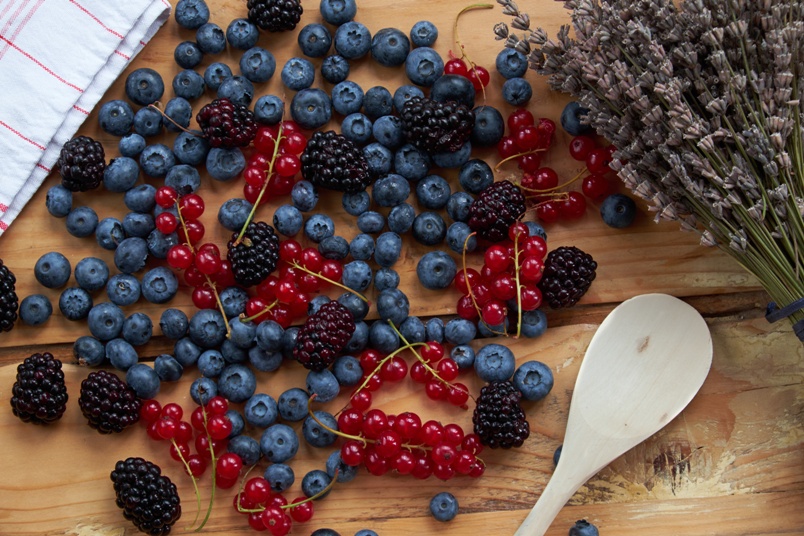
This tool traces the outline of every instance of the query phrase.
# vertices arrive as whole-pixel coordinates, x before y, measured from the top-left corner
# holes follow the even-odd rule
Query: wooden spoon
[[[580,487],[609,463],[662,428],[684,409],[703,384],[711,365],[712,357],[712,341],[707,324],[695,309],[677,298],[662,294],[646,294],[629,299],[618,306],[605,318],[592,338],[579,371],[572,397],[566,433],[559,462],[551,479],[534,507],[517,531],[516,536],[543,536],[560,510]]]

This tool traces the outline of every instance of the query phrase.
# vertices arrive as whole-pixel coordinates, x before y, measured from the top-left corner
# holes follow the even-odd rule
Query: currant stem
[[[174,120],[163,111],[160,107],[162,105],[161,101],[157,101],[148,105],[148,107],[157,110],[163,117],[169,121],[175,126],[182,131],[196,137],[205,137],[196,132],[192,131],[181,125]]]
[[[504,164],[515,159],[518,159],[519,157],[537,153],[540,152],[545,152],[548,150],[545,148],[538,148],[530,150],[521,152],[507,157],[503,159],[495,165],[494,170],[499,172],[500,167]]]
[[[295,268],[312,275],[322,280],[356,295],[359,298],[366,303],[369,303],[369,301],[365,296],[358,292],[342,284],[313,271],[305,267],[296,261],[294,260],[290,264]]]
[[[181,461],[191,478],[197,503],[197,507],[196,516],[193,521],[187,529],[187,530],[191,530],[192,526],[197,523],[201,508],[201,500],[200,491],[198,487],[197,480],[193,474],[189,465],[189,464],[182,454],[174,438],[171,438],[171,443],[178,455]]]
[[[522,317],[522,298],[521,291],[524,286],[520,284],[520,275],[519,256],[520,252],[519,245],[519,233],[516,233],[514,237],[514,251],[515,281],[517,292],[517,325],[516,334],[514,338],[518,339],[521,333]]]
[[[316,500],[320,498],[330,491],[334,486],[337,481],[337,477],[339,473],[339,469],[337,466],[334,471],[330,482],[327,486],[317,493],[303,500],[294,503],[290,503],[285,505],[280,506],[280,509],[289,509],[300,505],[309,502]]]
[[[277,299],[272,303],[264,308],[259,312],[249,317],[245,317],[242,313],[239,317],[240,321],[244,323],[247,322],[252,321],[258,318],[262,315],[272,310],[275,306],[279,304],[279,300]]]
[[[216,484],[216,472],[217,460],[211,436],[208,429],[208,417],[205,406],[201,404],[204,427],[208,441],[208,445],[211,458],[211,468],[212,476],[210,502],[205,517],[202,522],[193,532],[200,532],[208,521],[211,515],[212,508],[214,503]]]
[[[461,54],[461,58],[459,59],[466,60],[470,65],[471,69],[475,74],[475,78],[479,81],[476,64],[472,61],[466,53],[465,48],[459,37],[458,26],[460,16],[469,11],[480,9],[493,9],[493,4],[476,3],[465,7],[458,12],[453,24],[453,31],[454,41]],[[485,103],[486,95],[485,86],[481,83],[481,89],[483,96],[483,100]]]

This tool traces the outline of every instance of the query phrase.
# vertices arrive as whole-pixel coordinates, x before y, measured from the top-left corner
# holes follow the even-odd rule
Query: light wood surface
[[[598,277],[580,304],[571,310],[547,312],[551,328],[537,340],[496,340],[511,347],[520,363],[536,358],[552,367],[556,386],[544,401],[524,404],[533,432],[521,449],[483,452],[487,473],[477,481],[459,477],[447,482],[389,475],[377,478],[364,473],[351,483],[337,486],[326,500],[317,502],[314,520],[295,527],[293,534],[308,534],[317,527],[332,527],[346,536],[367,527],[384,536],[396,534],[513,534],[541,493],[553,471],[552,454],[563,439],[573,387],[589,340],[608,311],[636,294],[659,292],[681,297],[704,315],[711,330],[714,352],[712,371],[693,402],[663,429],[601,470],[571,498],[547,534],[564,535],[576,519],[588,518],[606,535],[711,535],[804,534],[804,390],[804,349],[784,323],[768,325],[763,316],[767,297],[737,263],[718,251],[698,246],[696,235],[680,232],[674,224],[655,225],[642,204],[634,227],[618,231],[605,227],[593,205],[582,220],[548,226],[548,246],[575,245],[592,254],[599,264]],[[166,446],[147,439],[141,426],[114,437],[101,436],[87,427],[76,404],[80,382],[90,372],[74,363],[71,342],[88,332],[85,324],[65,321],[56,308],[54,316],[41,328],[18,327],[0,337],[0,398],[6,410],[0,411],[0,534],[136,534],[115,506],[109,474],[116,460],[139,455],[157,462],[179,486],[185,512],[175,531],[183,534],[197,512],[189,480],[169,457]],[[18,294],[45,293],[56,305],[59,292],[41,288],[33,277],[33,264],[44,252],[60,250],[74,263],[87,255],[99,256],[112,265],[110,252],[102,251],[91,238],[81,240],[66,233],[64,221],[50,217],[44,207],[45,190],[59,181],[52,175],[0,241],[0,256],[18,277]],[[33,352],[48,350],[64,360],[70,396],[67,413],[59,423],[48,428],[24,425],[11,415],[8,402],[17,364]],[[452,20],[465,3],[452,0],[441,2],[360,0],[357,18],[373,32],[389,26],[407,31],[417,20],[432,19],[441,31],[435,48],[445,57],[453,46]],[[473,11],[461,18],[460,33],[470,57],[493,72],[487,101],[510,111],[500,98],[501,79],[492,66],[501,44],[493,39],[492,25],[505,19],[496,5],[494,9]],[[414,315],[453,315],[457,293],[425,291],[415,279],[416,261],[425,250],[408,236],[398,268]],[[427,417],[471,427],[471,413],[428,403],[419,387],[408,381],[383,389],[377,405],[390,414],[412,409]],[[181,41],[194,38],[171,19],[126,72],[145,65],[160,70],[168,87],[164,101],[171,97],[170,80],[179,69],[173,61],[173,48]],[[222,201],[242,195],[242,181],[213,183],[202,170],[207,238],[224,245],[227,235],[214,218]],[[219,492],[206,534],[250,533],[246,520],[231,508],[232,492]],[[365,89],[381,83],[392,90],[406,82],[403,72],[381,67],[368,58],[353,63],[350,77]],[[534,86],[533,114],[557,120],[568,97],[547,91],[545,82],[530,71],[527,76]],[[276,396],[291,385],[304,385],[304,370],[291,364],[275,373],[258,373],[258,390]],[[536,23],[553,32],[569,18],[559,2],[520,3]],[[445,489],[457,495],[462,513],[449,524],[434,522],[428,511],[429,498]],[[126,214],[120,195],[100,192],[76,195],[76,202],[92,205],[101,217]],[[569,179],[579,168],[567,155],[568,135],[559,132],[545,162]],[[349,238],[357,234],[356,220],[342,211],[339,196],[323,196],[319,208],[335,218],[337,233]],[[303,445],[293,464],[298,480],[289,496],[300,494],[300,478],[308,469],[321,468],[329,451]],[[287,58],[300,54],[294,34],[261,35],[260,44],[274,52],[280,69]],[[244,2],[211,1],[212,20],[224,28],[232,18],[245,16]],[[158,398],[191,407],[188,391],[194,371],[177,383],[163,386]],[[99,132],[95,111],[80,131],[103,140],[109,158],[116,155],[116,140]],[[278,72],[270,82],[256,85],[257,95],[272,93],[290,99],[293,93],[282,88]],[[159,335],[139,352],[145,361],[171,347]],[[141,301],[125,311],[143,311],[157,323],[161,308]],[[317,2],[306,2],[302,24],[320,21]],[[186,287],[170,305],[193,311]],[[227,51],[214,59],[236,66],[238,51]],[[109,91],[105,99],[124,97],[122,78]],[[261,208],[257,217],[270,222],[276,202]],[[481,382],[469,373],[460,378],[477,393]],[[210,497],[209,475],[200,482],[203,499]],[[493,164],[498,160],[492,150],[477,153]],[[517,173],[514,167],[503,167],[498,179]],[[343,397],[325,407],[333,411],[342,406]],[[443,173],[455,184],[455,170]],[[331,88],[318,77],[315,86]]]

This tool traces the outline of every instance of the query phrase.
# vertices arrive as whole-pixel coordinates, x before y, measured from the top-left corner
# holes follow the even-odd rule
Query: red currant
[[[578,161],[585,161],[588,155],[597,145],[595,141],[592,137],[584,135],[576,136],[571,140],[569,146],[569,153],[572,158]]]
[[[500,273],[507,270],[511,262],[511,259],[506,248],[499,244],[496,244],[489,247],[484,254],[484,265],[494,274]]]
[[[488,70],[481,66],[474,66],[467,72],[467,77],[471,82],[476,91],[480,91],[489,84],[490,78],[490,74]]]
[[[441,400],[445,400],[448,394],[448,388],[442,381],[435,379],[431,379],[425,383],[425,393],[428,398],[435,401]]]
[[[609,165],[612,159],[611,152],[608,148],[600,147],[593,149],[588,153],[585,161],[587,169],[594,174],[604,174],[611,171]]]
[[[542,147],[540,144],[541,142],[539,130],[535,125],[527,125],[516,131],[513,136],[518,149],[522,151],[530,151]]]
[[[145,424],[150,424],[156,421],[159,417],[161,413],[161,406],[158,400],[151,399],[143,401],[140,410],[140,417],[144,425]]]
[[[298,156],[290,154],[283,154],[277,158],[276,166],[275,168],[278,175],[282,177],[293,177],[299,172],[301,163]]]
[[[566,198],[561,201],[559,205],[559,210],[563,218],[570,219],[577,219],[583,216],[586,211],[586,199],[580,192],[572,191],[567,194]]]
[[[400,436],[403,440],[409,440],[415,438],[418,434],[422,426],[421,418],[415,413],[409,412],[403,412],[398,415],[394,423],[393,428]]]
[[[463,60],[459,58],[454,58],[447,61],[444,66],[444,74],[451,74],[466,77],[468,73],[468,69],[467,66]]]
[[[545,201],[538,204],[536,208],[536,215],[543,223],[553,223],[559,220],[561,216],[559,210],[558,202],[550,200],[552,201]]]
[[[534,117],[530,111],[525,108],[517,108],[507,117],[507,124],[510,132],[515,132],[525,126],[534,125]]]
[[[164,234],[171,234],[177,229],[178,225],[178,220],[175,215],[169,212],[161,212],[155,219],[155,226],[157,230]]]
[[[226,479],[236,479],[239,475],[240,471],[242,468],[242,460],[239,455],[230,452],[224,454],[217,460],[216,471],[217,476]]]
[[[430,420],[423,424],[419,434],[419,438],[424,444],[433,447],[444,440],[444,428],[438,421]]]
[[[502,324],[507,314],[507,310],[505,304],[496,300],[491,300],[482,307],[481,314],[483,321],[490,326],[497,326]]]
[[[194,260],[194,255],[191,247],[184,244],[179,244],[171,247],[168,251],[167,258],[167,262],[172,268],[180,270],[185,270],[193,264]]]
[[[442,359],[445,354],[445,350],[442,344],[435,341],[429,341],[420,349],[420,354],[425,363],[435,363]]]
[[[298,497],[292,502],[296,504],[290,508],[290,515],[294,521],[302,523],[308,521],[313,517],[314,511],[314,507],[313,502],[303,496],[302,497]]]
[[[157,189],[154,195],[155,204],[163,208],[169,208],[175,205],[178,195],[177,191],[173,188],[168,186],[162,186]]]
[[[182,216],[186,219],[198,219],[204,212],[205,208],[205,204],[202,198],[197,194],[191,193],[181,197],[179,204]]]
[[[594,201],[599,202],[611,193],[612,188],[608,180],[601,174],[593,173],[583,179],[582,184],[582,193]]]

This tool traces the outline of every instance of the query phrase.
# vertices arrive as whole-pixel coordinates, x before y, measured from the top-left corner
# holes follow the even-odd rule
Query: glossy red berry
[[[177,191],[173,188],[168,186],[163,186],[156,189],[154,196],[154,200],[157,205],[163,208],[169,208],[175,205],[178,195]]]
[[[201,196],[195,193],[191,193],[183,196],[180,198],[179,205],[182,216],[186,219],[198,219],[204,212],[205,208],[205,204]]]
[[[217,460],[216,471],[217,476],[226,479],[236,479],[239,475],[240,471],[242,468],[242,460],[239,455],[230,452],[224,454]]]
[[[466,63],[462,59],[458,58],[454,58],[447,61],[444,66],[444,74],[451,74],[466,77],[468,73],[468,69]]]
[[[591,151],[598,146],[595,141],[591,136],[581,135],[579,136],[575,136],[571,141],[569,145],[569,152],[571,157],[575,160],[584,162]]]
[[[467,77],[471,82],[476,91],[480,91],[489,84],[490,78],[490,74],[488,70],[481,66],[474,66],[467,72]]]
[[[582,184],[582,193],[594,201],[597,202],[601,201],[612,192],[612,187],[608,180],[605,176],[601,174],[593,173],[583,179]]]
[[[600,147],[593,149],[588,153],[585,161],[587,169],[594,174],[604,174],[611,171],[609,165],[612,159],[611,152],[608,148]]]
[[[525,108],[517,108],[508,115],[507,122],[509,132],[516,132],[522,127],[534,124],[534,117],[532,113]]]
[[[164,234],[170,234],[174,232],[177,228],[179,222],[175,215],[169,212],[161,212],[155,219],[155,225],[156,229],[160,232]]]
[[[577,219],[583,216],[586,211],[586,199],[580,192],[574,191],[570,191],[567,195],[559,204],[559,210],[562,217],[566,219]]]

